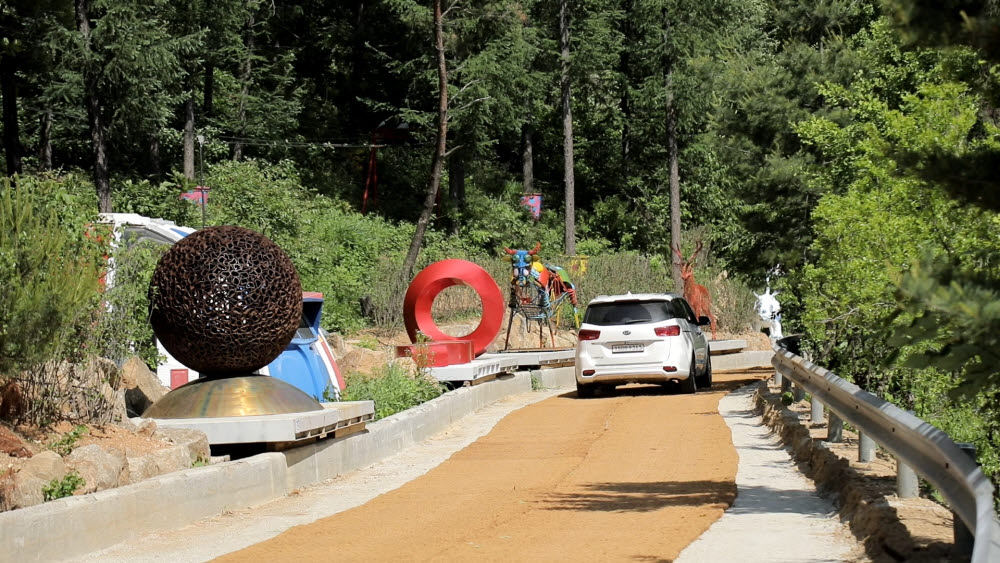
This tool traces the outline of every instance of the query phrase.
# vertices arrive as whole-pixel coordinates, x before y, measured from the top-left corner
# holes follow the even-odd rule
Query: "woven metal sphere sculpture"
[[[299,277],[290,259],[277,245],[261,234],[241,227],[223,226],[203,229],[186,237],[172,247],[160,260],[154,272],[149,288],[150,320],[155,334],[169,353],[186,366],[207,376],[246,375],[266,366],[283,351],[294,335],[302,315],[302,295]]]

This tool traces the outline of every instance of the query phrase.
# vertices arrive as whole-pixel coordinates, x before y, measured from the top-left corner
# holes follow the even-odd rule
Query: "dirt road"
[[[757,378],[752,374],[716,374],[716,386],[693,396],[667,393],[656,387],[629,387],[589,400],[578,400],[572,392],[537,403],[507,415],[491,432],[424,475],[361,506],[306,525],[297,526],[272,539],[222,557],[221,561],[288,560],[519,560],[566,560],[583,561],[638,560],[669,561],[717,520],[735,498],[737,459],[728,428],[716,409],[722,395]]]

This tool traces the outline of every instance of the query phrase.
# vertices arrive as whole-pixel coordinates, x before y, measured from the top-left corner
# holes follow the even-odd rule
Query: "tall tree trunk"
[[[244,43],[246,52],[246,55],[241,65],[241,88],[239,101],[237,109],[238,137],[242,138],[246,133],[246,105],[249,92],[252,68],[252,59],[255,42],[253,30],[254,22],[254,17],[251,13],[246,26]],[[234,145],[233,154],[233,160],[239,161],[242,157],[243,145],[241,140],[237,140]]]
[[[203,107],[202,113],[204,118],[211,115],[213,110],[214,82],[214,65],[210,62],[205,62],[205,69]]]
[[[106,213],[112,212],[111,195],[104,126],[98,89],[98,76],[89,60],[85,60],[83,71],[84,95],[91,135],[94,161],[94,174],[95,188],[98,198],[99,212]],[[85,59],[89,59],[92,55],[91,38],[91,25],[89,17],[90,0],[75,0],[75,15],[77,25],[83,39],[82,46],[85,52]]]
[[[435,151],[432,160],[431,172],[426,196],[421,214],[416,225],[415,233],[403,265],[402,273],[407,281],[411,278],[427,227],[432,215],[437,195],[440,187],[446,150],[446,141],[448,117],[447,70],[446,64],[443,33],[443,17],[441,5],[441,0],[434,0],[434,33],[439,83],[439,96],[437,140]]]
[[[160,139],[157,132],[149,134],[148,157],[149,174],[151,178],[155,180],[160,178],[161,174]]]
[[[568,0],[560,0],[559,24],[560,28],[561,64],[561,87],[563,118],[564,148],[565,219],[565,253],[569,256],[575,255],[575,191],[574,170],[573,131],[571,107],[570,66],[570,36],[568,6]]]
[[[677,124],[677,118],[672,85],[672,61],[667,54],[664,62],[666,99],[665,103],[667,138],[669,177],[671,247],[681,251],[681,224],[678,149],[676,128]],[[672,275],[675,286],[675,291],[680,292],[683,286],[683,281],[681,277],[681,266],[678,260],[671,253],[672,263]],[[665,19],[664,38],[664,52],[667,53],[668,39],[671,27],[669,19]]]
[[[461,227],[461,220],[465,211],[466,154],[465,149],[461,149],[452,153],[448,158],[449,170],[449,193],[452,204],[452,210],[453,214],[450,218],[450,234],[454,235],[458,235]],[[460,143],[459,139],[455,139],[455,145]]]
[[[631,47],[633,41],[632,34],[633,0],[624,0],[623,5],[623,30],[624,46],[620,60],[620,72],[622,79],[622,90],[620,104],[623,120],[621,146],[621,174],[623,180],[627,179],[629,168],[632,110],[630,94],[630,87]]]
[[[534,193],[533,168],[533,147],[532,143],[533,129],[532,124],[529,117],[522,127],[522,157],[523,185],[525,193]]]
[[[183,140],[183,173],[185,178],[190,181],[195,181],[195,126],[194,93],[190,91],[185,101],[185,118]]]
[[[39,159],[42,170],[47,171],[52,170],[52,150],[51,133],[53,117],[53,110],[49,107],[40,115],[39,140]]]
[[[0,57],[0,93],[2,100],[3,143],[6,161],[6,172],[9,176],[21,173],[21,151],[19,135],[19,126],[17,110],[16,75],[15,77],[16,65],[12,56],[6,54]]]

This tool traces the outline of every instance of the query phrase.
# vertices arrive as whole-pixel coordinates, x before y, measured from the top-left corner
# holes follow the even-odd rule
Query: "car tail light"
[[[677,325],[658,327],[654,329],[655,334],[662,337],[673,336],[680,336],[680,327]]]
[[[595,374],[595,370],[583,370],[582,374],[585,376],[591,376]]]
[[[666,372],[676,372],[677,370],[678,369],[674,366],[663,366],[663,370]]]
[[[581,329],[578,334],[578,340],[582,341],[595,340],[600,337],[600,331],[588,329]]]

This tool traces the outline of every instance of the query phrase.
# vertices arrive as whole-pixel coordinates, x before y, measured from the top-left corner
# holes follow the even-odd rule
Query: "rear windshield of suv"
[[[683,312],[675,311],[675,306],[669,301],[621,301],[605,303],[593,304],[587,308],[583,322],[600,326],[647,323],[659,322],[674,318],[683,318]]]

